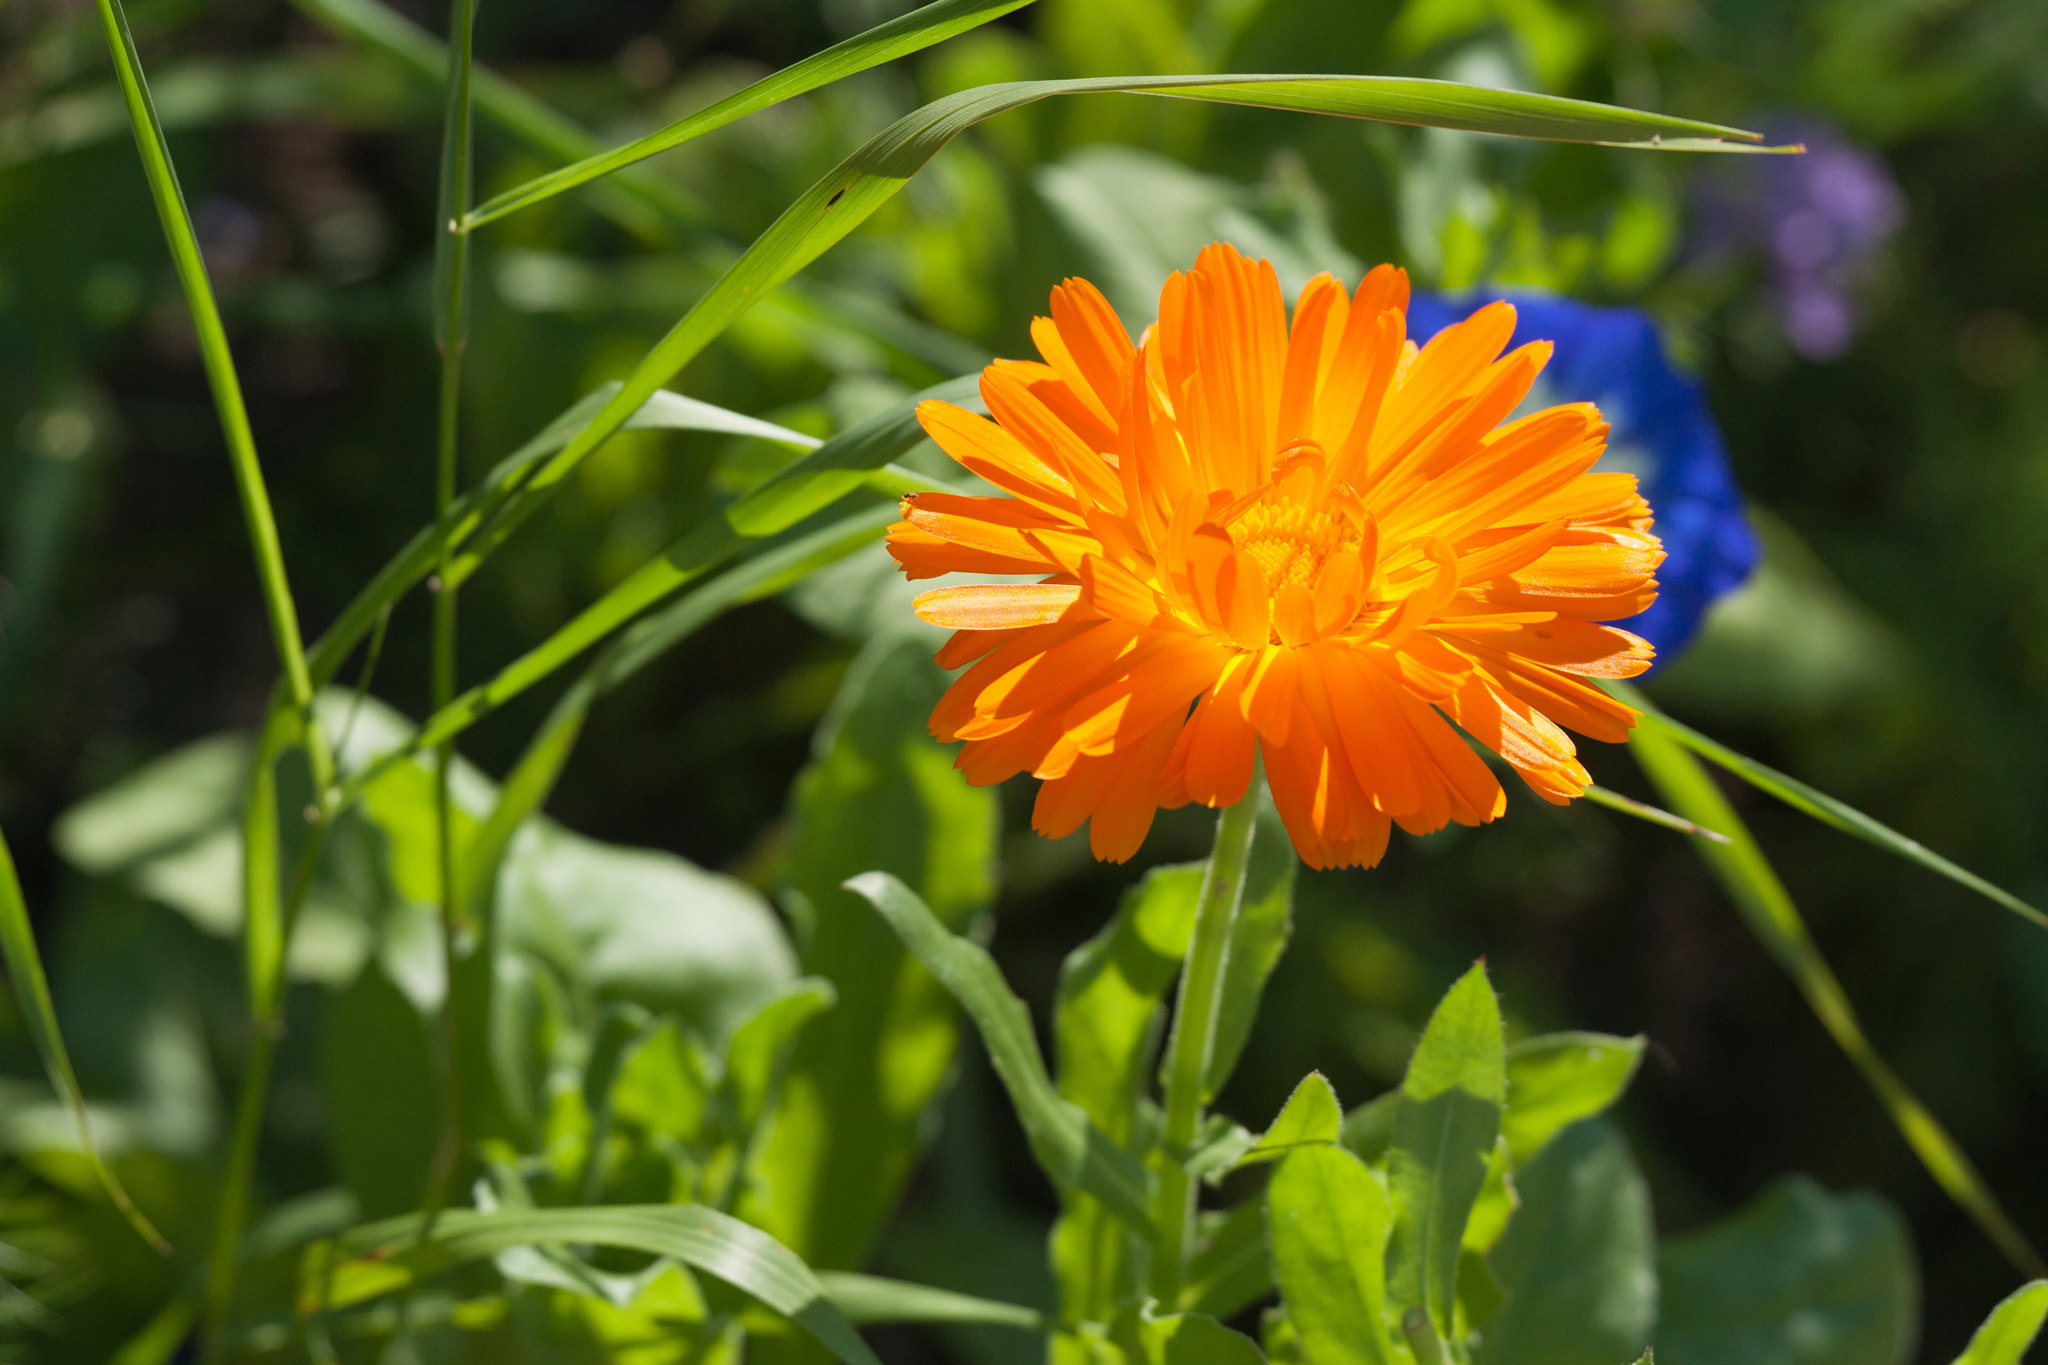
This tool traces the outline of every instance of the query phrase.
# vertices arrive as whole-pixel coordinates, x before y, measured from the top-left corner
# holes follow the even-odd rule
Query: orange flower
[[[1590,403],[1555,407],[1507,423],[1550,355],[1543,341],[1500,355],[1516,324],[1513,307],[1499,302],[1418,347],[1405,337],[1406,274],[1381,265],[1351,295],[1327,273],[1306,285],[1289,320],[1272,266],[1217,243],[1164,286],[1157,323],[1136,347],[1100,292],[1081,279],[1064,282],[1031,330],[1043,362],[996,361],[980,384],[993,422],[940,402],[919,407],[921,425],[950,456],[1009,495],[907,497],[889,549],[913,580],[955,572],[1045,576],[1036,583],[944,587],[916,599],[919,616],[956,632],[937,657],[949,669],[969,663],[930,717],[936,738],[965,741],[956,765],[977,785],[1028,771],[1042,779],[1033,825],[1059,838],[1089,819],[1095,856],[1121,862],[1136,852],[1160,806],[1235,804],[1246,793],[1261,749],[1275,801],[1303,861],[1320,868],[1378,862],[1394,822],[1414,833],[1495,819],[1506,800],[1492,771],[1445,719],[1508,761],[1541,797],[1563,804],[1591,783],[1562,725],[1601,740],[1623,741],[1637,714],[1582,678],[1629,678],[1650,665],[1648,642],[1600,622],[1630,617],[1654,600],[1661,549],[1633,475],[1594,471],[1608,426]]]

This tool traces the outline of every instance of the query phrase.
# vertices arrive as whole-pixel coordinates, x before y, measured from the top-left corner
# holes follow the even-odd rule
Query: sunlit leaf
[[[1339,1141],[1344,1115],[1333,1089],[1320,1072],[1313,1072],[1299,1084],[1275,1119],[1258,1141],[1241,1159],[1240,1165],[1278,1160],[1294,1149],[1306,1146],[1333,1145]]]
[[[1507,1104],[1500,1127],[1512,1159],[1518,1166],[1532,1159],[1552,1136],[1577,1121],[1597,1115],[1615,1103],[1633,1079],[1647,1043],[1643,1035],[1627,1038],[1593,1033],[1574,1032],[1538,1036],[1522,1040],[1507,1049]]]
[[[1307,1358],[1319,1365],[1390,1365],[1406,1357],[1386,1338],[1386,1255],[1394,1214],[1386,1193],[1365,1165],[1340,1147],[1304,1147],[1289,1154],[1275,1170],[1266,1198],[1273,1273]]]
[[[1953,1365],[2018,1365],[2040,1332],[2044,1319],[2048,1317],[2048,1281],[2034,1281],[2012,1294],[1998,1306],[1976,1332],[1967,1348]]]

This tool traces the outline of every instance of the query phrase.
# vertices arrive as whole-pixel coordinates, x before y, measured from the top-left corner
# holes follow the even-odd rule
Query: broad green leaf
[[[1028,1331],[1046,1331],[1049,1326],[1043,1314],[1029,1308],[903,1281],[853,1273],[822,1271],[818,1277],[831,1301],[855,1324],[919,1322],[1006,1326]]]
[[[1299,1147],[1336,1144],[1340,1139],[1344,1114],[1330,1083],[1318,1072],[1312,1072],[1296,1088],[1277,1117],[1257,1142],[1240,1160],[1241,1165],[1278,1160]]]
[[[1647,1042],[1642,1035],[1628,1038],[1592,1033],[1576,1032],[1531,1037],[1507,1048],[1507,1103],[1500,1130],[1516,1168],[1531,1160],[1554,1135],[1577,1121],[1599,1114],[1615,1103],[1634,1077]]]
[[[1651,731],[1683,746],[1800,811],[1894,855],[1924,867],[2047,929],[2048,914],[1857,810],[1800,781],[1745,756],[1662,713],[1635,689],[1624,684],[1612,683],[1607,687],[1644,713],[1636,732]],[[1709,821],[1692,818],[1712,828]]]
[[[1393,1365],[1404,1358],[1388,1339],[1385,1258],[1394,1217],[1386,1192],[1362,1162],[1340,1147],[1311,1147],[1296,1150],[1279,1164],[1268,1187],[1266,1205],[1273,1274],[1306,1357],[1317,1365]]]
[[[1268,1248],[1265,1200],[1252,1198],[1225,1213],[1203,1213],[1198,1220],[1196,1246],[1185,1276],[1179,1307],[1184,1311],[1206,1313],[1219,1318],[1231,1318],[1269,1292],[1275,1283]]]
[[[1079,1107],[1112,1141],[1128,1146],[1132,1144],[1138,1105],[1158,1045],[1162,1002],[1180,968],[1190,936],[1203,869],[1198,864],[1155,868],[1125,894],[1109,924],[1065,959],[1056,996],[1053,1028],[1059,1094]],[[1052,1259],[1059,1282],[1063,1309],[1068,1320],[1108,1321],[1132,1288],[1128,1229],[1089,1195],[1068,1193],[1052,1236]]]
[[[1300,863],[1262,781],[1258,786],[1260,809],[1239,912],[1233,924],[1205,1090],[1205,1100],[1213,1099],[1230,1077],[1250,1035],[1266,985],[1291,935],[1293,886]]]
[[[396,1291],[440,1271],[517,1247],[554,1244],[591,1244],[672,1257],[731,1284],[811,1333],[847,1365],[880,1365],[806,1264],[766,1232],[699,1205],[651,1206],[618,1205],[592,1208],[449,1210],[436,1216],[412,1215],[360,1227],[308,1252],[302,1275],[301,1308],[308,1313]],[[329,1273],[329,1255],[368,1272],[360,1277]]]
[[[1347,1112],[1342,1130],[1341,1143],[1368,1165],[1381,1166],[1393,1141],[1395,1120],[1401,1104],[1401,1092],[1395,1089]]]
[[[880,867],[914,888],[944,925],[961,927],[993,901],[998,812],[994,792],[969,786],[925,727],[945,680],[922,647],[900,642],[872,644],[857,658],[816,738],[813,759],[796,782],[784,879],[786,903],[799,923],[804,972],[831,980],[840,997],[828,1025],[806,1029],[798,1039],[767,1141],[741,1208],[820,1267],[846,1270],[864,1263],[916,1158],[924,1115],[950,1074],[957,1039],[958,1007],[863,900],[840,886],[849,876]]]
[[[756,111],[955,36],[1028,4],[1031,0],[939,0],[826,49],[658,131],[633,142],[550,173],[493,198],[467,215],[464,225],[467,230],[605,176],[740,119]]]
[[[767,1112],[799,1033],[812,1019],[836,1006],[838,995],[831,982],[822,978],[805,978],[789,985],[736,1030],[727,1049],[723,1083],[731,1098],[741,1132],[751,1133]]]
[[[711,1039],[722,1039],[797,976],[794,954],[772,910],[756,892],[734,878],[707,872],[672,854],[599,843],[550,824],[535,823],[516,840],[499,887],[501,930],[508,947],[545,962],[599,999],[630,1001],[654,1011],[679,1015]]]
[[[1466,1223],[1485,1183],[1488,1161],[1497,1140],[1506,1093],[1506,1064],[1499,1006],[1482,962],[1460,979],[1437,1006],[1410,1061],[1394,1117],[1388,1171],[1395,1222],[1389,1253],[1389,1295],[1398,1310],[1423,1308],[1442,1339],[1452,1340],[1458,1268]]]
[[[1702,844],[1698,850],[1756,936],[1795,982],[1819,1021],[1864,1077],[1929,1174],[2023,1273],[2040,1276],[2048,1266],[1999,1204],[1964,1150],[1870,1044],[1850,999],[1810,936],[1798,909],[1763,852],[1710,774],[1680,742],[1655,725],[1638,725],[1631,735],[1631,751],[1666,799],[1683,814],[1730,837],[1727,845]]]
[[[1664,1243],[1657,1258],[1662,1304],[1654,1338],[1662,1365],[1901,1365],[1911,1354],[1918,1331],[1919,1285],[1908,1229],[1894,1207],[1874,1194],[1830,1195],[1807,1177],[1783,1179],[1729,1220]]]
[[[1586,1120],[1564,1129],[1515,1179],[1521,1203],[1489,1260],[1504,1296],[1500,1307],[1483,1325],[1477,1365],[1612,1365],[1644,1350],[1656,1322],[1658,1301],[1654,1227],[1648,1187],[1618,1133],[1602,1120]]]
[[[381,1218],[414,1208],[424,1194],[443,1115],[428,1023],[410,998],[395,985],[373,957],[363,968],[355,982],[328,1001],[323,1028],[322,1077],[328,1132],[340,1172],[367,1218]]]
[[[16,1007],[32,1039],[52,1085],[73,1113],[83,1151],[102,1187],[136,1232],[160,1252],[169,1254],[170,1246],[136,1207],[97,1149],[84,1099],[63,1040],[17,874],[4,836],[0,836],[0,953],[5,959]]]
[[[210,835],[230,821],[239,808],[249,777],[253,746],[245,735],[230,732],[197,741],[139,768],[70,808],[57,821],[50,834],[56,851],[82,871],[95,876],[118,875],[145,861]]]
[[[2044,1319],[2048,1317],[2048,1280],[2037,1280],[2016,1291],[2000,1304],[1974,1334],[1969,1346],[1953,1365],[2021,1365],[2022,1359],[2040,1332]]]
[[[1148,1176],[1138,1161],[1094,1125],[1079,1106],[1059,1096],[1048,1076],[1027,1009],[1010,989],[987,951],[948,930],[910,890],[890,874],[877,872],[854,877],[846,885],[871,903],[924,966],[946,987],[977,1026],[991,1062],[1004,1084],[1038,1162],[1060,1190],[1084,1189],[1135,1227],[1149,1224]]]
[[[1225,1326],[1213,1316],[1192,1312],[1156,1316],[1149,1303],[1134,1305],[1121,1314],[1114,1328],[1113,1339],[1123,1348],[1128,1365],[1265,1365],[1265,1356],[1255,1341]]]
[[[625,1060],[610,1094],[613,1119],[647,1131],[662,1134],[688,1145],[700,1137],[711,1087],[703,1050],[674,1022],[667,1022],[654,1029]],[[788,995],[773,999],[763,1010],[772,1009]]]

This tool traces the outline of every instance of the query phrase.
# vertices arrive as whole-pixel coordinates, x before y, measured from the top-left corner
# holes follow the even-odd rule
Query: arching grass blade
[[[1743,755],[1659,711],[1635,689],[1624,684],[1610,682],[1609,689],[1644,713],[1640,726],[1654,730],[1802,812],[1881,849],[1926,868],[2047,929],[2048,914],[1854,808],[1798,780]]]
[[[74,1115],[83,1151],[104,1191],[138,1234],[160,1253],[169,1254],[172,1248],[136,1206],[100,1154],[91,1129],[85,1103],[60,1032],[22,891],[4,835],[0,835],[0,955],[4,955],[18,1008],[52,1084]]]
[[[1865,1078],[1926,1170],[2015,1266],[2031,1276],[2041,1276],[2048,1267],[2003,1210],[1966,1154],[1942,1125],[1874,1050],[1845,991],[1814,943],[1794,902],[1747,828],[1703,765],[1664,726],[1638,725],[1630,741],[1632,751],[1668,803],[1687,818],[1727,835],[1727,844],[1700,843],[1699,850],[1755,934],[1789,974],[1824,1027]]]

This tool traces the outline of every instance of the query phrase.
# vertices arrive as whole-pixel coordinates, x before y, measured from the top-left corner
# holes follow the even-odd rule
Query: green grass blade
[[[1850,806],[1790,776],[1744,756],[1659,711],[1636,690],[1624,684],[1609,684],[1609,689],[1643,712],[1642,726],[1651,728],[1798,810],[1885,851],[1930,870],[2047,929],[2048,914]]]
[[[82,1149],[106,1193],[137,1233],[160,1253],[169,1254],[171,1247],[134,1204],[99,1152],[90,1125],[86,1106],[62,1038],[22,892],[4,835],[0,835],[0,955],[4,955],[17,1004],[53,1087],[71,1109],[79,1131]]]
[[[880,1365],[813,1271],[792,1252],[760,1229],[700,1205],[620,1205],[595,1207],[445,1211],[429,1225],[423,1215],[413,1214],[352,1230],[336,1240],[335,1253],[375,1266],[362,1287],[381,1294],[454,1266],[516,1247],[538,1244],[590,1244],[672,1257],[734,1286],[811,1333],[846,1365]],[[325,1247],[309,1252],[315,1272],[305,1311],[347,1305],[350,1287],[346,1273],[335,1275],[335,1291],[323,1301]]]
[[[1148,1229],[1151,1220],[1147,1173],[1137,1159],[1103,1134],[1077,1105],[1059,1096],[1047,1072],[1027,1007],[1010,989],[992,958],[978,945],[950,931],[905,884],[885,872],[869,872],[849,880],[844,886],[870,902],[910,951],[952,994],[975,1024],[1027,1136],[1035,1159],[1062,1191],[1081,1190],[1093,1195],[1135,1229]]]
[[[650,135],[562,168],[494,197],[468,214],[463,227],[471,229],[613,173],[790,98],[930,46],[1023,7],[1032,0],[937,0],[798,62]]]
[[[296,705],[309,706],[313,690],[274,516],[230,349],[193,225],[119,0],[99,0],[98,6],[144,170],[190,315],[226,444],[276,649]]]
[[[832,1302],[855,1324],[907,1323],[943,1323],[1006,1326],[1039,1333],[1052,1330],[1044,1314],[1029,1308],[907,1282],[848,1272],[820,1272],[818,1276]]]
[[[961,132],[990,117],[1060,94],[1147,93],[1559,140],[1641,142],[1664,136],[1754,138],[1740,130],[1554,97],[1405,78],[1331,76],[1160,76],[1004,83],[969,89],[923,106],[876,135],[792,203],[639,363],[593,421],[510,497],[458,557],[450,572],[458,582],[531,516],[579,464],[622,427],[627,418],[740,315],[860,225]]]
[[[1960,1145],[1874,1050],[1846,993],[1813,942],[1798,909],[1762,851],[1707,770],[1668,729],[1647,723],[1634,729],[1630,748],[1667,802],[1684,816],[1728,836],[1726,845],[1701,842],[1699,850],[1751,928],[1793,980],[1824,1027],[1864,1077],[1925,1169],[2015,1266],[2030,1275],[2041,1276],[2048,1267],[2003,1210]]]
[[[1659,826],[1717,843],[1728,843],[1726,836],[1656,807],[1594,784],[1582,793],[1589,801]]]

